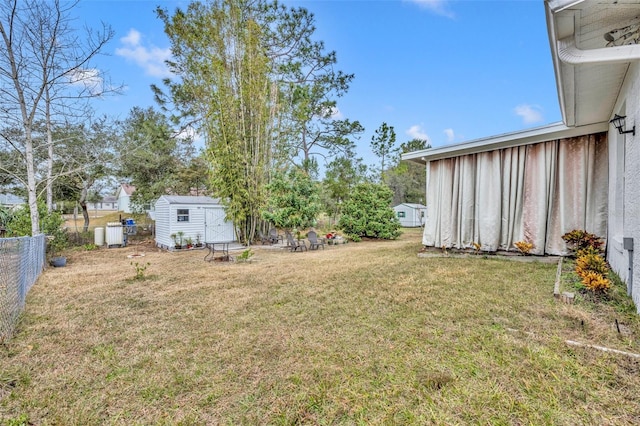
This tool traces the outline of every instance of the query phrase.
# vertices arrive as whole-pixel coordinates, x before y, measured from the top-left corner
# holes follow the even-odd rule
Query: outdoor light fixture
[[[627,45],[636,44],[640,44],[640,22],[637,21],[638,17],[636,17],[636,22],[621,28],[615,29],[604,34],[604,38],[607,43],[606,44],[607,47]]]
[[[613,119],[609,121],[611,122],[618,131],[620,135],[621,134],[632,133],[635,137],[635,124],[631,130],[626,130],[624,129],[626,124],[625,123],[626,116],[620,116],[617,114],[615,114]]]

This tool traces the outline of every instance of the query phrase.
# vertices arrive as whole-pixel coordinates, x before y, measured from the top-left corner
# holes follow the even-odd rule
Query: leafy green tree
[[[395,154],[396,150],[394,147],[396,140],[396,134],[393,126],[388,126],[384,121],[379,128],[375,130],[375,133],[372,137],[370,145],[374,154],[379,157],[381,161],[380,173],[381,179],[386,171],[385,166],[388,160]]]
[[[424,203],[426,187],[426,171],[423,165],[407,161],[401,161],[398,156],[396,165],[388,170],[384,176],[384,182],[393,190],[393,205],[404,203]],[[400,145],[400,152],[404,153],[431,148],[426,140],[414,139]]]
[[[56,211],[48,212],[45,202],[40,201],[38,205],[40,216],[39,231],[50,236],[66,235],[63,230],[64,219],[60,213]],[[18,208],[12,212],[6,225],[7,235],[16,237],[32,235],[31,218],[30,211],[26,208]]]
[[[72,200],[80,206],[84,220],[83,231],[87,232],[90,222],[90,218],[87,206],[91,192],[96,190],[100,182],[112,175],[115,157],[114,148],[118,136],[113,123],[105,117],[86,125],[67,126],[63,128],[57,128],[52,131],[52,136],[59,141],[52,170],[55,177],[52,188],[52,195],[56,196],[56,201],[67,200]]]
[[[336,102],[331,96],[341,97],[347,90],[353,75],[345,75],[340,72],[336,74],[332,66],[335,62],[335,52],[331,52],[323,62],[326,69],[326,74],[311,83],[297,86],[292,92],[292,110],[293,124],[290,151],[298,153],[301,158],[301,165],[308,173],[311,171],[312,157],[319,156],[330,158],[353,148],[354,144],[351,138],[360,134],[365,130],[359,122],[336,118]]]
[[[203,156],[198,156],[193,158],[187,163],[178,168],[174,176],[174,182],[173,191],[178,194],[204,195],[208,193],[207,182],[208,182],[210,173],[209,166]]]
[[[313,226],[321,209],[319,201],[319,186],[302,170],[294,168],[287,172],[276,172],[272,180],[267,186],[270,195],[267,207],[262,214],[263,218],[277,227],[290,230]]]
[[[190,139],[180,139],[165,115],[151,108],[143,109],[135,106],[123,125],[123,135],[119,145],[118,150],[120,156],[118,160],[119,168],[118,175],[137,188],[131,197],[131,205],[134,211],[142,212],[146,206],[154,202],[162,195],[172,191],[179,184],[177,174],[185,165],[184,160],[189,158],[191,143]]]
[[[333,122],[324,106],[332,105],[331,98],[345,90],[352,77],[332,70],[335,60],[335,53],[324,54],[324,45],[312,40],[315,29],[313,15],[303,8],[291,8],[265,0],[214,0],[208,3],[193,2],[184,10],[179,8],[171,15],[164,9],[157,9],[171,43],[173,58],[168,65],[177,78],[166,81],[167,94],[154,87],[157,98],[165,107],[170,101],[181,114],[180,121],[195,127],[207,140],[206,158],[210,166],[210,187],[226,206],[227,217],[235,223],[240,241],[252,241],[256,228],[262,221],[261,215],[267,200],[267,188],[272,171],[293,162],[300,151],[293,142],[310,120],[318,125],[325,117],[333,134],[320,136],[314,132],[315,146],[342,143],[345,129],[353,124]],[[313,159],[303,160],[303,167],[310,172],[314,169]],[[311,158],[311,147],[306,150]]]
[[[11,219],[13,215],[13,211],[7,207],[1,206],[0,207],[0,236],[4,237],[6,230],[6,228]]]
[[[348,199],[351,191],[354,186],[366,180],[367,168],[363,163],[361,158],[356,157],[353,151],[350,148],[345,154],[337,157],[328,164],[323,182],[323,202],[326,213],[335,220],[339,214],[343,202]]]
[[[164,21],[165,31],[170,39],[174,60],[168,64],[179,79],[167,82],[172,102],[204,133],[207,145],[206,158],[211,166],[211,186],[226,205],[227,217],[235,223],[240,241],[251,241],[265,201],[265,189],[272,163],[272,145],[273,127],[277,110],[277,86],[273,84],[273,66],[267,46],[266,32],[269,22],[275,22],[277,9],[260,2],[237,0],[217,0],[207,4],[191,3],[186,10],[177,9],[172,17],[164,10],[158,8],[158,15]],[[158,99],[166,104],[167,98],[156,88]]]
[[[342,213],[337,226],[344,231],[353,241],[358,241],[365,237],[383,239],[396,239],[400,234],[400,224],[391,206],[392,192],[386,185],[366,182],[355,186],[349,198],[342,206]]]

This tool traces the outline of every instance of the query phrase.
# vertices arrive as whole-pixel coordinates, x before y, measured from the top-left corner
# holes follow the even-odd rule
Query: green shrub
[[[281,229],[302,229],[315,225],[316,219],[321,210],[319,199],[319,187],[305,172],[295,169],[285,172],[275,172],[271,181],[267,186],[269,197],[266,208],[261,213],[263,219]]]
[[[342,214],[337,226],[353,241],[359,241],[363,238],[394,239],[400,236],[400,224],[391,205],[393,194],[386,184],[362,183],[355,186],[349,197],[342,206]]]
[[[39,201],[38,209],[40,220],[40,232],[48,236],[47,252],[51,255],[59,253],[68,246],[69,237],[65,229],[63,229],[64,219],[60,213],[56,211],[48,212],[45,203]],[[15,237],[22,236],[31,236],[31,221],[30,210],[26,207],[15,210],[6,226],[7,228],[7,235]]]
[[[135,271],[135,276],[134,274],[133,280],[144,280],[147,278],[145,274],[147,267],[151,265],[150,262],[145,263],[133,262],[133,261],[129,263],[134,267]]]
[[[248,250],[244,250],[240,255],[236,257],[237,261],[242,262],[249,262],[251,258],[254,254],[252,250],[250,249],[246,249]]]

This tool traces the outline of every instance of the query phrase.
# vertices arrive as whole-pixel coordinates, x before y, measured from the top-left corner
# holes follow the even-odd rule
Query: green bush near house
[[[353,241],[359,241],[363,238],[396,239],[401,235],[400,224],[391,206],[393,194],[390,188],[384,184],[362,183],[355,186],[348,200],[343,204],[341,216],[337,226]]]

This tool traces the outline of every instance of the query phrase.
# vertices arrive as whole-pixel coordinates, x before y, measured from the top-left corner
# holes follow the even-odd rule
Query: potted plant
[[[180,249],[182,247],[178,244],[177,239],[177,235],[175,233],[171,233],[173,234],[170,234],[170,238],[173,240],[174,244],[174,248],[176,249]]]
[[[199,248],[203,246],[202,242],[201,241],[201,235],[199,232],[196,236],[196,242],[195,247]]]
[[[180,248],[181,249],[183,245],[183,241],[184,231],[178,231],[177,234],[178,243],[176,246],[176,248]]]
[[[193,241],[191,237],[187,237],[185,240],[186,248],[189,249],[193,248]]]

